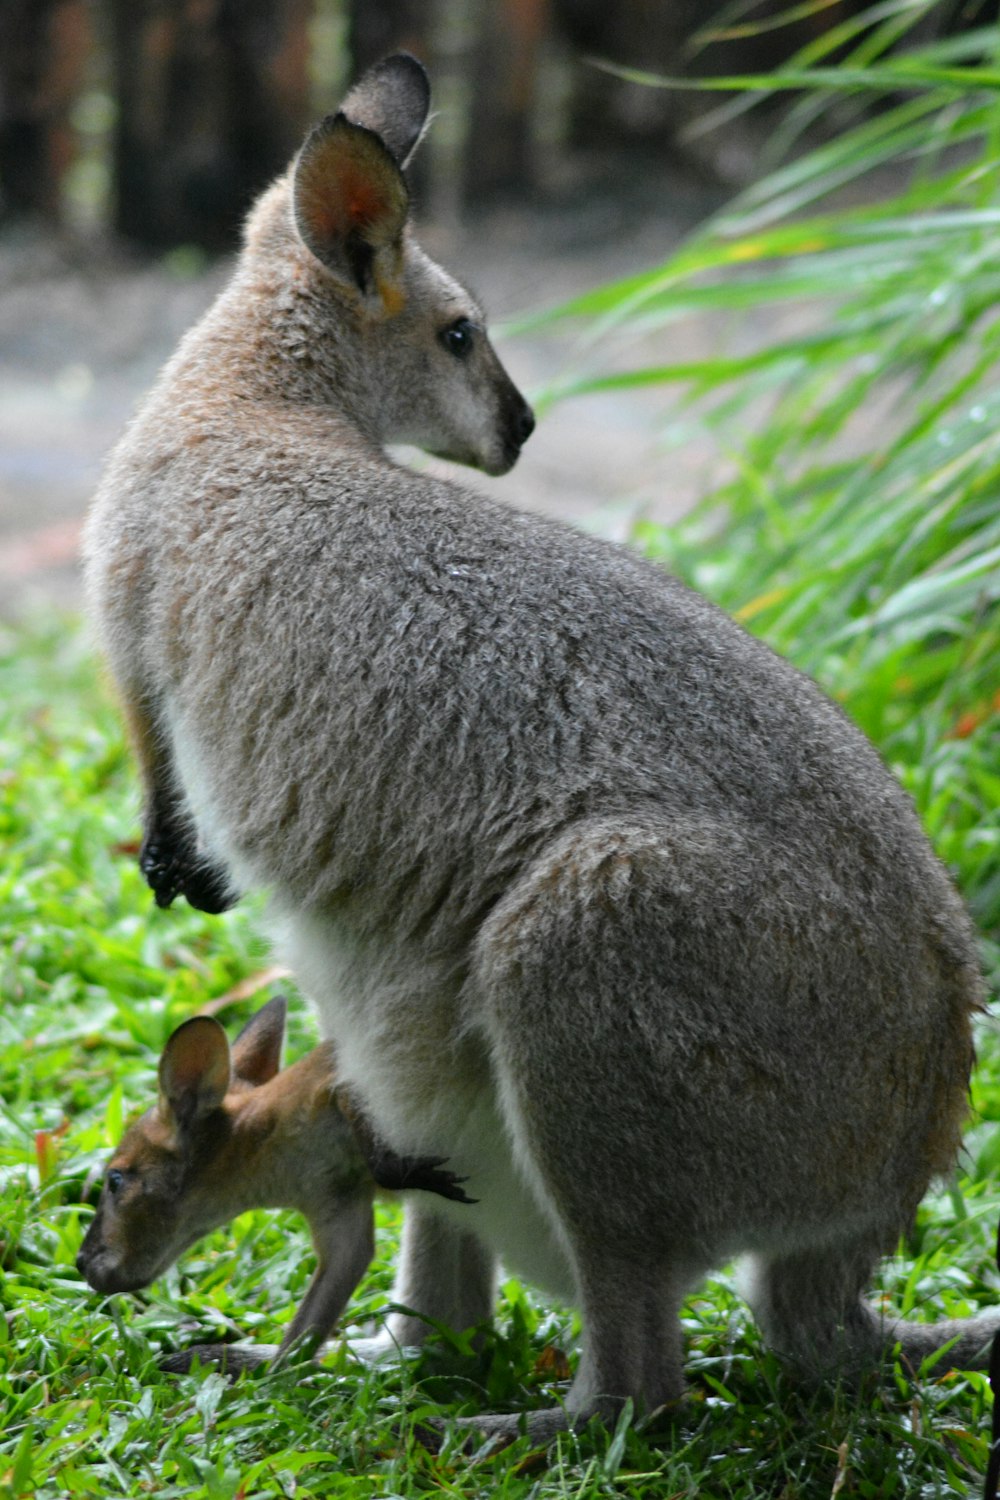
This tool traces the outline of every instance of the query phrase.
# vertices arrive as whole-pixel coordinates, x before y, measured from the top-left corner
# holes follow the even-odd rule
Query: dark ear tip
[[[384,68],[395,72],[401,76],[407,75],[410,83],[422,96],[425,101],[429,103],[431,90],[429,76],[425,67],[414,55],[406,51],[400,51],[385,58],[381,64],[377,65],[378,69]]]
[[[225,1038],[225,1029],[215,1016],[196,1014],[182,1022],[173,1030],[168,1039],[168,1044],[173,1043],[175,1038],[185,1035],[192,1035],[199,1030],[207,1030],[215,1034],[221,1033]]]
[[[314,124],[307,132],[300,155],[305,154],[310,147],[317,144],[326,137],[341,131],[349,133],[365,129],[349,119],[343,110],[338,110],[327,114]]]
[[[342,108],[318,121],[308,132],[295,161],[296,181],[299,169],[307,166],[315,150],[323,146],[329,138],[340,136],[342,143],[363,141],[366,152],[373,153],[394,167],[398,166],[396,159],[380,133],[365,123],[351,118]]]
[[[272,997],[261,1009],[260,1014],[267,1012],[284,1021],[287,1015],[288,1005],[287,997],[282,994],[279,994]]]

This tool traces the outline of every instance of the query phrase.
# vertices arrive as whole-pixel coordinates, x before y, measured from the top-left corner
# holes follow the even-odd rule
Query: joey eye
[[[105,1181],[108,1191],[113,1195],[118,1193],[124,1182],[124,1173],[118,1169],[112,1169],[107,1172]]]
[[[465,358],[471,350],[474,340],[475,326],[468,318],[462,317],[446,328],[439,335],[440,341],[448,352],[458,358]]]

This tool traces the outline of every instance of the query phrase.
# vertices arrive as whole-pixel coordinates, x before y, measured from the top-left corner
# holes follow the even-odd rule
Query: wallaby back
[[[449,1156],[469,1176],[476,1207],[409,1211],[396,1299],[415,1312],[463,1325],[489,1313],[494,1255],[583,1306],[586,1346],[566,1409],[579,1419],[628,1395],[652,1407],[681,1391],[677,1306],[690,1282],[739,1250],[756,1256],[757,1302],[777,1343],[817,1363],[879,1348],[882,1336],[858,1299],[879,1254],[893,1246],[934,1174],[949,1169],[958,1144],[971,1062],[970,1015],[981,995],[972,928],[907,799],[863,737],[816,687],[707,602],[636,555],[399,467],[382,450],[400,438],[499,474],[512,465],[532,419],[487,343],[478,306],[414,244],[401,165],[422,130],[427,105],[411,59],[393,58],[366,77],[253,211],[233,283],[181,347],[111,462],[89,526],[88,570],[95,613],[134,731],[147,789],[145,868],[158,897],[218,906],[249,885],[271,889],[289,953],[371,1121],[394,1149]],[[389,1333],[405,1344],[424,1336],[420,1318],[397,1314]],[[539,1436],[567,1418],[551,1412],[534,1422]]]

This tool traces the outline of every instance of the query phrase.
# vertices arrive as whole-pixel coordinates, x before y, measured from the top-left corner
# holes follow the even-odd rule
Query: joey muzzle
[[[131,1267],[126,1269],[102,1240],[98,1222],[95,1218],[76,1258],[76,1268],[91,1288],[101,1294],[122,1293],[140,1290],[156,1278],[156,1270],[149,1274]]]

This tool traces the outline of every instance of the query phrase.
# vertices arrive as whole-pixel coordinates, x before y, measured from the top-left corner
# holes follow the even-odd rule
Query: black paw
[[[424,1190],[457,1202],[471,1204],[477,1201],[468,1196],[461,1185],[466,1179],[444,1168],[445,1157],[418,1157],[400,1156],[384,1150],[378,1160],[373,1175],[380,1186],[393,1190]]]
[[[238,903],[241,895],[230,886],[225,869],[201,858],[183,879],[181,891],[191,906],[208,914],[218,914],[229,909]]]
[[[144,839],[139,856],[139,867],[153,893],[156,904],[161,909],[168,908],[179,894],[184,896],[192,907],[209,914],[218,914],[234,906],[239,901],[239,893],[233,890],[223,869],[201,856],[183,839],[173,840],[161,834],[152,834]]]
[[[176,848],[159,837],[152,836],[144,839],[139,853],[139,868],[154,895],[156,906],[167,909],[182,889],[183,865]]]

